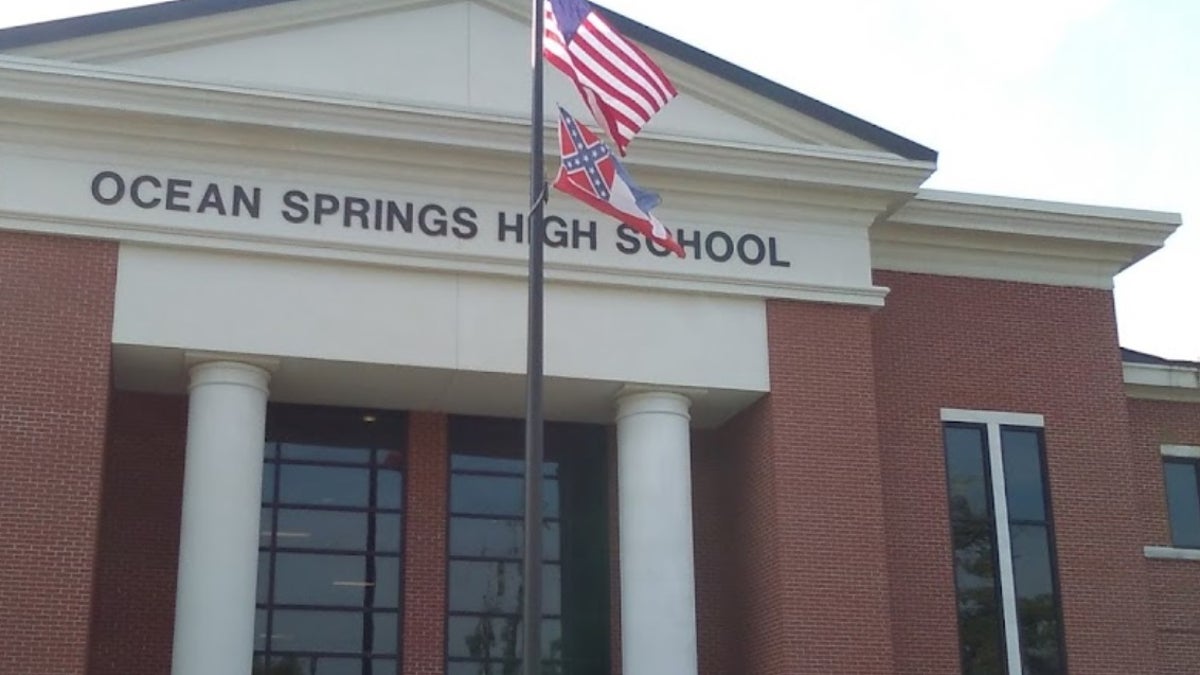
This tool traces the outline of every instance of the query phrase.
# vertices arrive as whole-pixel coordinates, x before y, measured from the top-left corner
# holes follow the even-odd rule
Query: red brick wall
[[[771,415],[769,397],[761,400],[724,425],[717,433],[718,444],[730,457],[728,480],[730,519],[733,524],[729,531],[727,544],[732,552],[731,564],[733,589],[727,611],[733,619],[727,626],[726,641],[732,643],[732,658],[742,665],[742,672],[751,675],[787,672],[789,655],[784,649],[785,627],[779,619],[782,615],[782,596],[777,592],[781,577],[776,539],[775,504],[776,488],[772,477],[774,456],[770,432]]]
[[[447,498],[449,465],[447,439],[447,418],[444,414],[413,412],[409,419],[409,441],[406,484],[404,643],[403,674],[408,675],[441,675],[445,670],[446,575],[447,571]]]
[[[1130,478],[1133,464],[1111,293],[1105,291],[879,271],[875,283],[892,288],[885,307],[875,315],[875,360],[878,371],[879,427],[882,447],[896,673],[919,675],[958,673],[957,634],[939,410],[944,407],[1044,414],[1050,489],[1057,534],[1057,548],[1070,672],[1092,675],[1142,673],[1152,661],[1153,636],[1134,483]]]
[[[870,313],[867,309],[785,301],[767,302],[771,393],[725,426],[718,434],[731,463],[734,562],[737,602],[732,611],[741,672],[759,675],[807,673],[862,675],[893,672],[879,447],[876,425]]]
[[[699,671],[701,675],[722,675],[741,671],[728,633],[734,621],[729,597],[734,579],[733,552],[730,543],[730,533],[734,524],[730,508],[732,501],[728,472],[731,453],[714,439],[712,434],[693,430],[692,466],[694,553]]]
[[[117,251],[116,244],[68,238],[0,232],[0,391],[0,673],[16,675],[59,675],[85,671],[109,389],[111,329]]]
[[[1165,444],[1182,445],[1200,445],[1200,403],[1130,400],[1128,403],[1135,456],[1135,477],[1145,545],[1170,546],[1171,540],[1166,503],[1160,446]],[[1145,562],[1151,590],[1159,660],[1159,672],[1163,675],[1194,675],[1200,667],[1200,563],[1193,561],[1175,561],[1151,559]]]
[[[159,675],[170,671],[187,417],[187,397],[114,392],[112,396],[96,574],[89,675]]]

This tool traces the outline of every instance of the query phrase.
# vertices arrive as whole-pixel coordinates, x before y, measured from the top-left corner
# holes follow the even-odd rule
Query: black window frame
[[[261,661],[265,673],[271,672],[273,659],[294,657],[303,660],[360,660],[363,675],[385,675],[376,668],[378,662],[394,664],[396,675],[403,673],[405,577],[408,478],[407,415],[403,412],[272,403],[269,407],[263,459],[264,485],[271,471],[271,495],[263,497],[260,508],[272,518],[260,526],[260,532],[270,526],[270,540],[259,545],[260,565],[262,556],[268,555],[266,601],[260,602],[256,591],[256,613],[265,612],[265,634],[262,650],[255,643],[254,662],[256,669]],[[374,572],[377,559],[395,560],[397,568],[395,607],[376,608],[363,606],[275,602],[278,555],[283,554],[338,556],[363,560],[368,576]],[[322,612],[360,615],[363,619],[363,645],[358,652],[302,649],[277,651],[273,646],[275,613],[280,612]],[[283,468],[289,466],[366,469],[368,478],[368,504],[364,506],[318,504],[280,501]],[[359,549],[279,545],[278,528],[280,511],[361,514],[367,516],[366,543]],[[284,458],[283,449],[286,445],[335,447],[367,457],[367,461]],[[373,519],[377,515],[399,516],[398,542],[395,551],[371,550],[376,534]],[[376,616],[394,617],[396,625],[396,651],[378,652],[371,650]],[[384,471],[399,473],[400,501],[396,507],[381,507],[370,502],[378,499],[379,474]],[[379,458],[382,453],[398,453],[398,462],[384,465]],[[373,600],[374,587],[364,587],[364,605]]]
[[[520,618],[519,614],[508,612],[492,613],[451,609],[451,570],[454,562],[512,562],[520,575],[522,556],[485,556],[461,555],[453,553],[452,528],[455,518],[512,521],[524,525],[524,514],[498,515],[466,512],[458,513],[453,508],[453,485],[455,476],[485,476],[523,479],[523,426],[519,420],[471,416],[450,416],[448,423],[448,450],[446,454],[446,570],[443,662],[448,674],[454,664],[479,663],[477,658],[451,656],[451,619],[466,617]],[[561,479],[560,471],[547,468],[552,464],[558,466],[564,450],[579,444],[608,455],[608,433],[606,429],[592,425],[568,423],[548,423],[545,433],[545,460],[543,478]],[[611,672],[610,599],[608,564],[608,526],[606,514],[604,526],[604,573],[597,587],[605,600],[603,631],[604,652],[602,662],[588,661],[594,672]],[[543,523],[552,522],[559,524],[560,549],[555,556],[543,557],[543,564],[559,566],[561,583],[567,584],[567,558],[564,548],[570,525],[563,516],[563,495],[560,491],[557,513],[552,516],[543,511]],[[454,463],[457,456],[487,457],[513,461],[513,469],[455,468]],[[551,658],[542,654],[542,667],[546,673],[570,673],[579,662],[566,657]],[[520,656],[514,661],[498,657],[493,663],[498,668],[491,671],[496,675],[519,671],[521,660]],[[564,593],[558,612],[543,611],[542,620],[559,621],[565,632],[567,601]],[[606,459],[601,473],[603,509],[608,514],[607,463]],[[517,638],[522,637],[518,626]]]
[[[1163,464],[1164,496],[1169,531],[1173,548],[1188,550],[1200,550],[1200,541],[1192,545],[1178,543],[1178,539],[1175,524],[1171,516],[1171,496],[1169,492],[1170,486],[1166,479],[1167,465],[1179,465],[1191,467],[1196,484],[1198,501],[1200,498],[1200,457],[1194,457],[1167,455],[1162,458]]]
[[[1009,673],[1006,641],[1009,630],[1021,631],[1021,618],[1019,606],[1016,626],[1009,626],[1004,615],[1004,595],[1002,587],[998,533],[1000,526],[1009,528],[1009,553],[1015,568],[1015,554],[1012,549],[1012,528],[1022,526],[1045,526],[1049,557],[1049,576],[1055,602],[1054,614],[1061,675],[1069,673],[1058,550],[1057,532],[1055,523],[1048,453],[1044,427],[1002,421],[1005,415],[998,415],[995,421],[968,421],[944,418],[941,423],[943,462],[946,468],[945,472],[947,497],[953,496],[949,468],[949,447],[944,436],[947,428],[967,428],[979,431],[982,439],[983,467],[989,515],[992,522],[991,534],[992,560],[994,575],[993,583],[1000,629],[999,638],[1002,643],[999,651],[1001,675]],[[1007,507],[1008,495],[1003,496],[1008,516],[1007,522],[1002,524],[997,520],[996,505],[999,499],[994,493],[990,429],[997,426],[997,435],[1002,439],[1006,430],[1033,433],[1037,438],[1040,470],[1042,481],[1042,497],[1045,517],[1044,522],[1027,519],[1014,519]],[[949,513],[951,562],[954,577],[956,614],[961,591],[957,577],[956,549],[954,545],[955,527],[953,514]],[[960,656],[960,672],[967,672],[966,656],[963,650],[961,617],[956,623]],[[1027,649],[1024,640],[1020,640],[1023,660]],[[1017,593],[1015,574],[1014,568],[1013,591]],[[1003,440],[1001,441],[1000,456],[1004,456]]]

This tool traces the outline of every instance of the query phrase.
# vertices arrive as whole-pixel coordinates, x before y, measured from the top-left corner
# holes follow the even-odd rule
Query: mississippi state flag
[[[622,155],[633,138],[652,117],[677,95],[677,91],[659,67],[641,50],[618,33],[584,0],[545,0],[546,21],[544,51],[547,61],[572,79],[599,125],[606,130]]]
[[[672,234],[650,211],[661,203],[660,196],[637,186],[606,144],[585,126],[581,125],[564,109],[560,107],[559,145],[561,157],[561,165],[553,186],[588,205],[629,225],[646,237],[683,258],[685,253]]]

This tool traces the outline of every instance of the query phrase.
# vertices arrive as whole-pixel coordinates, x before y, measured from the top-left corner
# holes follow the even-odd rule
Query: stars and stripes
[[[543,50],[547,61],[571,78],[599,124],[604,127],[622,155],[631,141],[653,116],[677,95],[677,91],[663,72],[641,49],[621,36],[584,0],[545,0],[546,26]]]

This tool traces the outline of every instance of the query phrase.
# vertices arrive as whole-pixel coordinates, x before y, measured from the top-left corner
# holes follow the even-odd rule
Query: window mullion
[[[989,461],[991,468],[993,507],[996,526],[996,540],[1001,592],[1001,603],[1003,610],[1003,623],[1007,660],[1007,675],[1023,675],[1012,549],[1000,427],[998,423],[987,423]]]

